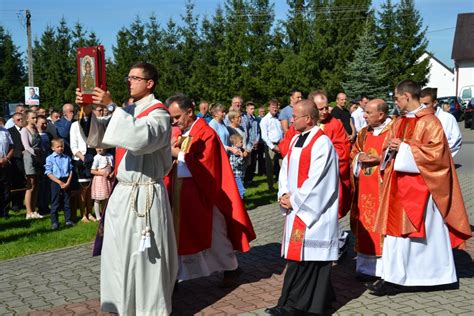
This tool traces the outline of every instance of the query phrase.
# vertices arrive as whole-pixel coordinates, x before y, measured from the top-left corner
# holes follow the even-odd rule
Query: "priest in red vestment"
[[[379,166],[384,144],[393,121],[388,115],[388,107],[384,100],[380,99],[374,99],[367,103],[364,115],[368,125],[360,130],[357,136],[357,139],[351,151],[352,169],[352,175],[354,179],[354,199],[352,204],[351,217],[351,229],[355,237],[355,249],[357,253],[356,270],[358,279],[362,281],[368,281],[381,276],[381,260],[383,239],[381,235],[373,231],[373,226],[379,206],[381,182],[382,178],[380,173]]]
[[[382,280],[371,286],[372,294],[383,295],[390,293],[392,283],[404,286],[430,286],[456,283],[457,279],[453,256],[451,248],[460,247],[472,234],[452,157],[441,123],[436,117],[433,110],[428,108],[419,101],[421,89],[418,84],[410,80],[404,80],[395,88],[395,101],[403,115],[394,123],[387,142],[387,149],[384,154],[381,167],[384,173],[382,195],[378,214],[374,226],[375,230],[385,236],[382,257]]]
[[[314,101],[319,111],[319,126],[325,134],[331,139],[339,158],[340,187],[339,194],[340,194],[339,201],[340,205],[339,210],[339,218],[344,217],[350,209],[351,199],[350,172],[350,166],[349,161],[351,146],[343,126],[341,122],[330,115],[328,110],[329,108],[326,95],[323,91],[319,90],[311,93],[307,98]],[[282,157],[285,157],[289,149],[291,139],[298,133],[294,128],[290,127],[279,145]]]
[[[172,204],[172,210],[178,246],[179,267],[178,279],[183,280],[207,276],[217,271],[224,271],[224,282],[237,276],[240,272],[234,251],[248,252],[250,248],[249,242],[257,237],[239,194],[228,157],[215,131],[202,119],[195,119],[193,100],[182,94],[178,94],[169,98],[166,102],[169,108],[173,126],[179,127],[183,134],[172,146],[172,156],[178,160],[174,170],[171,196]]]

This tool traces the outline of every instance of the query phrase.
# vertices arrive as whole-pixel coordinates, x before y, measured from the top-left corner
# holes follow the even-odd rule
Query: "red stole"
[[[166,106],[161,103],[157,103],[149,107],[142,112],[136,117],[137,119],[148,116],[151,112],[157,109],[162,109],[168,112],[168,110]],[[127,150],[124,148],[120,147],[116,147],[115,158],[115,175],[117,175],[119,165],[125,154]]]
[[[173,205],[173,214],[176,231],[179,255],[188,255],[197,253],[211,247],[212,241],[213,207],[217,207],[226,220],[227,235],[233,246],[234,250],[245,252],[250,251],[250,241],[254,240],[256,236],[251,222],[239,193],[227,154],[216,132],[208,125],[204,119],[198,119],[194,124],[189,133],[191,140],[189,152],[185,154],[184,159],[192,177],[186,178],[174,178],[172,199]]]
[[[338,214],[339,219],[345,216],[350,209],[352,200],[350,177],[350,158],[351,146],[342,123],[337,119],[329,115],[327,120],[319,126],[323,130],[324,134],[328,136],[333,144],[339,159],[339,172],[340,176],[339,189],[339,205]]]
[[[306,226],[302,220],[295,214],[290,240],[288,246],[287,259],[297,261],[302,261],[302,254],[304,238],[305,236]],[[298,171],[297,188],[299,189],[308,177],[311,161],[311,154],[312,148],[317,139],[324,134],[320,128],[310,141],[307,146],[303,147],[301,153],[298,167]],[[291,155],[294,144],[298,138],[296,138],[289,147],[288,155],[287,159],[288,163],[288,170],[290,170],[290,163]]]
[[[426,238],[424,222],[424,215],[429,195],[429,191],[421,174],[398,172],[394,170],[392,180],[392,188],[390,192],[390,197],[391,205],[389,206],[387,230],[386,234],[392,236],[399,237]],[[409,140],[413,138],[417,118],[410,118],[402,117],[400,127],[397,131],[395,137],[403,140]],[[398,227],[397,223],[402,223],[401,219],[404,212],[417,231],[404,235],[402,233],[402,227]]]
[[[379,182],[380,182],[379,166],[374,166],[369,168],[361,169],[359,176],[358,187],[358,201],[357,206],[351,213],[351,219],[355,221],[356,251],[367,255],[378,256],[382,256],[382,238],[381,234],[371,231],[374,225],[380,202]],[[364,152],[373,156],[380,156],[383,149],[383,146],[387,133],[376,136],[368,131],[363,148]]]

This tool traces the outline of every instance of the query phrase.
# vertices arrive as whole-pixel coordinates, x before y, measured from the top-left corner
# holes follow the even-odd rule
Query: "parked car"
[[[474,98],[471,98],[471,99],[466,108],[464,114],[464,127],[474,129],[473,119],[474,115]]]
[[[449,112],[455,117],[457,121],[461,121],[463,117],[463,113],[462,108],[461,106],[462,102],[461,98],[453,96],[450,96],[446,97],[442,97],[437,99],[438,105],[442,107],[444,103],[448,103],[450,105],[450,109]]]

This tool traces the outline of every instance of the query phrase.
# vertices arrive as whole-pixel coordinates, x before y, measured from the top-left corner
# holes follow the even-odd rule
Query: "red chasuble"
[[[383,240],[380,234],[372,231],[375,221],[379,205],[380,188],[381,177],[379,171],[379,165],[367,168],[361,169],[358,179],[358,191],[357,206],[352,209],[351,216],[351,227],[356,237],[356,243],[355,247],[357,252],[372,256],[382,256],[382,246]],[[363,148],[363,152],[375,156],[381,156],[384,143],[387,133],[383,133],[375,137],[372,132],[367,131]]]
[[[302,261],[302,257],[306,227],[303,221],[296,215],[294,219],[290,240],[288,246],[287,259],[297,261]],[[299,189],[303,184],[306,179],[308,179],[309,169],[310,169],[311,157],[312,148],[317,139],[324,134],[320,128],[316,133],[307,145],[302,149],[298,166],[298,171],[297,188]],[[292,149],[293,144],[288,146],[288,171],[292,166],[290,165],[290,161]],[[296,138],[294,142],[296,142]]]
[[[342,123],[337,119],[329,115],[325,122],[321,122],[320,126],[324,133],[326,135],[330,138],[338,155],[339,161],[340,186],[339,203],[339,218],[345,217],[350,208],[352,199],[350,179],[350,165],[349,160],[350,156],[351,146]]]
[[[188,178],[173,178],[173,202],[172,209],[178,244],[178,255],[185,255],[195,254],[211,247],[212,237],[212,212],[215,205],[225,217],[227,229],[227,235],[235,250],[245,252],[250,249],[249,243],[256,238],[252,224],[240,197],[228,157],[215,131],[202,119],[197,119],[189,134],[191,140],[188,153],[184,155],[185,163],[193,176]]]
[[[384,180],[380,206],[375,225],[375,230],[382,234],[389,234],[395,236],[418,236],[424,232],[420,219],[423,215],[415,203],[425,203],[424,199],[425,189],[429,191],[449,230],[452,247],[462,247],[465,240],[472,236],[471,229],[460,188],[459,182],[447,140],[440,122],[435,116],[433,110],[425,108],[416,113],[416,118],[412,119],[399,120],[395,122],[390,136],[402,138],[410,147],[421,176],[402,179],[408,175],[394,171],[394,164],[393,159],[384,171]],[[410,182],[410,187],[404,186]],[[400,203],[400,199],[406,200]]]

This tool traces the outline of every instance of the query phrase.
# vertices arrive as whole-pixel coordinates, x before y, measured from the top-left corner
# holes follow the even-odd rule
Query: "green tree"
[[[314,22],[317,23],[315,36],[320,42],[318,48],[320,52],[320,57],[321,81],[329,96],[335,96],[341,89],[341,83],[344,77],[345,65],[354,58],[354,52],[358,47],[359,43],[357,39],[364,29],[364,23],[370,13],[371,0],[343,0],[321,1],[314,1],[313,6],[316,16]]]
[[[386,76],[383,85],[389,87],[389,89],[394,88],[394,79],[398,73],[397,57],[398,55],[396,41],[397,22],[395,14],[396,6],[392,4],[392,0],[386,0],[386,2],[382,4],[381,11],[379,11],[376,29],[376,33],[377,45],[380,52],[380,59],[384,64],[385,72]]]
[[[383,62],[378,61],[378,52],[376,44],[376,40],[374,34],[374,27],[369,18],[366,23],[363,32],[359,38],[359,43],[358,48],[354,53],[354,59],[346,66],[345,76],[346,80],[341,84],[349,97],[354,98],[365,94],[372,98],[386,98],[387,87],[380,84],[383,80],[385,76],[385,71]]]
[[[127,86],[124,80],[129,71],[129,67],[134,63],[141,60],[145,60],[147,56],[145,41],[145,27],[142,23],[139,17],[136,17],[129,29],[123,28],[117,33],[117,45],[112,47],[113,55],[114,57],[113,62],[109,59],[107,63],[107,76],[108,88],[116,101],[119,102],[128,98],[129,92],[128,94]]]
[[[195,72],[193,74],[197,88],[200,92],[198,97],[195,96],[195,98],[213,101],[219,100],[220,94],[219,88],[216,84],[218,80],[218,72],[219,58],[218,53],[223,47],[225,33],[224,30],[224,21],[225,19],[223,9],[218,5],[211,20],[206,17],[202,20],[200,31],[202,40],[200,44],[200,51],[194,55],[196,66]]]
[[[400,81],[406,79],[411,79],[418,82],[423,86],[428,81],[428,77],[429,70],[428,59],[419,62],[420,58],[427,49],[428,43],[426,36],[426,27],[423,27],[422,19],[419,13],[416,9],[413,0],[401,0],[395,14],[397,23],[396,32],[396,44],[397,52],[395,56],[396,60],[396,66],[397,74],[393,77],[392,88]]]
[[[248,68],[249,76],[246,83],[247,97],[252,98],[254,102],[263,103],[268,101],[268,96],[271,91],[269,88],[269,82],[276,74],[278,64],[275,59],[276,55],[273,53],[275,49],[273,40],[272,27],[274,23],[274,5],[268,0],[250,0],[248,8],[249,15],[248,44],[248,50],[249,54],[248,63]]]
[[[0,104],[7,102],[17,102],[24,101],[24,87],[26,84],[25,70],[22,61],[22,56],[18,49],[14,44],[10,34],[0,25],[0,61],[1,59],[0,68]]]

